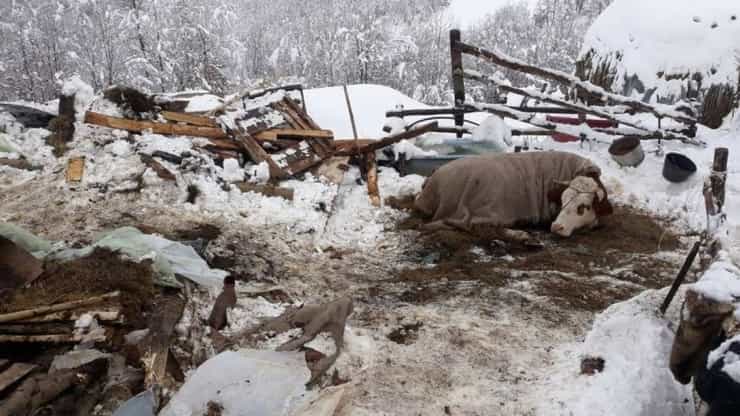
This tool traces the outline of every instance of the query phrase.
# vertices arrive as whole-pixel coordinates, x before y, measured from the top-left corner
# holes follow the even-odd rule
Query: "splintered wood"
[[[66,181],[70,183],[77,182],[81,181],[84,173],[85,159],[84,157],[77,157],[69,159],[65,175]]]

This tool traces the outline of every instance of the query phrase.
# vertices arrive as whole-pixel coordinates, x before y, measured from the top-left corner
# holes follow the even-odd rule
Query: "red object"
[[[554,123],[572,125],[578,125],[582,124],[582,120],[576,117],[549,116],[549,115],[545,117],[547,121]],[[588,126],[592,128],[614,128],[618,127],[618,123],[609,120],[597,119],[586,119],[585,121]],[[577,141],[580,139],[575,136],[559,133],[554,133],[550,136],[557,142],[570,142]]]

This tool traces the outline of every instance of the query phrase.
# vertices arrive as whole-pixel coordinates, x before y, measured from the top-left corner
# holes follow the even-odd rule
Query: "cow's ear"
[[[605,216],[613,214],[613,208],[606,195],[603,199],[599,200],[598,197],[594,198],[593,206],[595,214],[598,216]]]
[[[547,196],[548,201],[560,205],[562,202],[562,196],[563,192],[567,189],[567,185],[559,183],[554,183],[553,188],[548,191]]]

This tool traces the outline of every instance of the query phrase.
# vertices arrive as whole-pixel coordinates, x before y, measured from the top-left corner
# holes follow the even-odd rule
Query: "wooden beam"
[[[254,138],[258,140],[270,141],[282,138],[294,138],[298,139],[309,138],[326,139],[331,140],[334,136],[332,131],[328,130],[314,130],[292,129],[271,129],[254,134]]]
[[[712,173],[710,177],[711,186],[714,203],[716,207],[716,213],[722,213],[725,202],[725,189],[729,152],[728,148],[716,148],[715,151],[714,156]]]
[[[156,385],[167,387],[173,387],[165,378],[167,373],[167,365],[171,342],[172,334],[177,323],[181,318],[185,307],[186,301],[178,296],[169,298],[158,309],[158,313],[151,317],[150,328],[150,335],[148,344],[142,360],[146,371],[145,380],[145,384],[149,387]]]
[[[34,364],[20,363],[14,363],[6,370],[0,373],[0,393],[1,393],[10,386],[22,379],[38,367]]]
[[[220,128],[205,127],[167,123],[161,123],[146,121],[137,121],[105,115],[88,111],[85,115],[85,123],[106,127],[140,133],[146,130],[150,130],[154,133],[164,135],[176,135],[200,137],[204,137],[212,139],[227,139],[228,135]]]
[[[286,172],[278,166],[272,158],[251,135],[244,132],[234,131],[234,136],[242,145],[244,149],[253,161],[258,164],[264,162],[268,163],[271,178],[283,178],[287,176]]]
[[[35,317],[61,311],[75,309],[85,306],[95,305],[111,299],[118,298],[121,292],[115,291],[103,295],[75,301],[68,302],[26,310],[9,313],[0,315],[0,323],[11,322]]]
[[[375,152],[369,152],[364,154],[367,172],[367,186],[369,198],[372,205],[376,207],[380,207],[381,201],[378,184],[378,169]]]
[[[165,120],[173,122],[180,122],[185,123],[196,126],[216,128],[220,128],[218,122],[212,118],[185,113],[174,112],[168,111],[162,111],[160,114]]]
[[[391,136],[385,137],[379,140],[369,140],[364,146],[360,146],[356,151],[353,147],[346,151],[337,149],[334,156],[350,156],[361,153],[366,153],[375,151],[399,142],[402,140],[411,139],[434,130],[440,125],[435,121],[434,122],[423,124],[416,128]]]

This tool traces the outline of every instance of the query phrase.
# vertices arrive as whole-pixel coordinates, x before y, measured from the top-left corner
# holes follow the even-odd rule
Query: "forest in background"
[[[233,0],[228,2],[221,0],[4,0],[0,7],[0,100],[49,101],[57,96],[62,80],[77,75],[98,90],[114,84],[131,86],[151,92],[168,92],[202,88],[222,95],[244,87],[300,82],[309,87],[363,83],[388,85],[428,104],[450,103],[449,68],[449,30],[455,25],[446,12],[450,0]],[[463,41],[498,50],[535,64],[572,72],[586,29],[611,0],[538,0],[532,9],[526,2],[513,2],[482,18],[476,26],[463,29]],[[514,84],[527,85],[531,80],[504,72]]]

